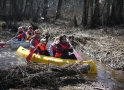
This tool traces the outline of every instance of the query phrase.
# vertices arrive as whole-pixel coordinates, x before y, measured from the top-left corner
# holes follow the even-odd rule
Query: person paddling
[[[34,31],[32,26],[29,26],[27,31],[26,34],[27,37],[26,40],[30,40],[30,38],[34,35]]]
[[[37,49],[38,52],[37,53],[41,55],[43,55],[50,56],[49,52],[47,50],[47,45],[46,47],[47,42],[46,39],[41,39]]]
[[[71,56],[69,56],[69,52],[73,52],[73,48],[72,47],[67,40],[67,39],[66,35],[61,35],[63,36],[60,36],[58,44],[56,44],[56,52],[55,57],[59,58],[68,59],[76,59],[76,58],[74,55],[73,58],[71,54]]]
[[[25,41],[25,37],[26,39],[25,34],[23,27],[19,27],[18,30],[17,34],[16,32],[16,37],[18,40],[19,41]]]
[[[41,31],[38,29],[37,28],[34,32],[34,34],[31,38],[30,43],[30,52],[32,52],[36,47],[37,49],[37,45],[40,43],[41,35]],[[36,49],[35,54],[37,51]]]

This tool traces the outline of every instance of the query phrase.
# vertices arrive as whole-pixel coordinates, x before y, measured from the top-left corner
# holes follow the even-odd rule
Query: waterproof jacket
[[[31,36],[35,35],[34,34],[34,31],[32,30],[33,31],[27,30],[26,35],[27,33],[27,37],[26,40],[30,40]]]
[[[32,40],[31,38],[30,45],[30,52],[31,52],[36,48],[37,48],[38,43],[39,45],[39,40],[37,38],[33,38]]]
[[[67,53],[69,53],[69,49],[68,48],[70,47],[69,43],[63,43],[65,44],[60,43],[56,45],[56,52],[55,57],[59,58],[68,59],[69,58],[69,54]]]

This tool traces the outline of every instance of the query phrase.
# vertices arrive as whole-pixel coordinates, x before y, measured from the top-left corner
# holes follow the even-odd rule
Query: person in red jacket
[[[35,49],[36,49],[38,45],[40,41],[41,37],[41,31],[38,29],[34,31],[34,35],[31,37],[30,44],[30,52],[31,52]],[[37,50],[34,52],[36,53],[37,51]]]
[[[60,35],[59,42],[60,43],[56,44],[56,52],[55,57],[60,58],[66,59],[70,59],[71,58],[72,59],[69,55],[69,52],[73,52],[73,48],[69,43],[67,40],[67,39],[66,35],[62,35],[61,37]],[[77,58],[75,57],[72,58],[75,59]]]
[[[16,32],[16,36],[18,40],[19,41],[25,41],[25,37],[26,39],[25,34],[23,27],[19,27],[18,30],[17,34]]]
[[[41,39],[37,49],[38,52],[37,53],[41,55],[43,55],[50,56],[49,52],[48,52],[46,44],[47,44],[47,40],[45,39]]]
[[[34,35],[34,31],[32,26],[29,26],[27,31],[26,34],[27,38],[25,39],[30,40],[30,38]]]

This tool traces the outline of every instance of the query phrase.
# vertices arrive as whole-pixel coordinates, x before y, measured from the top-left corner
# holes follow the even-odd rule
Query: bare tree
[[[22,14],[24,17],[26,16],[26,12],[27,4],[29,0],[24,0],[24,2]]]
[[[116,18],[117,24],[121,23],[123,19],[122,17],[123,17],[122,13],[123,15],[123,4],[124,0],[118,0],[118,3],[116,3],[118,7],[117,6]]]
[[[123,12],[122,10],[123,14],[123,21],[122,22],[124,27],[124,0],[123,2]]]
[[[44,0],[44,4],[42,13],[42,17],[45,19],[42,21],[47,21],[47,13],[48,5],[48,1],[46,0]]]
[[[6,8],[7,0],[2,0],[0,1],[0,5],[1,15],[2,15],[1,19],[6,20]]]
[[[112,5],[111,16],[111,21],[114,25],[115,21],[115,11],[116,13],[115,6],[115,0],[112,1]]]
[[[87,4],[87,0],[83,0],[83,10],[82,21],[82,25],[85,26],[87,25],[87,10],[86,6]]]
[[[93,6],[93,0],[89,0],[90,10],[89,8],[90,12],[90,19],[89,17],[90,28],[94,28],[95,25],[94,20],[94,19]]]
[[[100,5],[99,0],[95,0],[94,15],[94,22],[95,24],[99,24],[101,22],[98,22],[98,20],[100,17]]]
[[[59,0],[58,3],[56,14],[56,16],[55,20],[59,18],[61,16],[61,12],[62,0]]]

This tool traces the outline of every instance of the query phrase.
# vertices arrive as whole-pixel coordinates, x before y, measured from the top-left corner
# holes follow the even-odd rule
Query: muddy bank
[[[107,34],[102,31],[102,29],[96,29],[98,30],[81,31],[82,34],[76,33],[74,35],[74,41],[78,47],[77,49],[80,50],[86,54],[91,57],[95,60],[99,61],[109,67],[113,69],[119,70],[123,70],[124,72],[124,56],[123,58],[124,54],[124,40],[123,35],[117,35],[118,33],[122,34],[124,29],[114,30],[116,34],[116,35]]]

